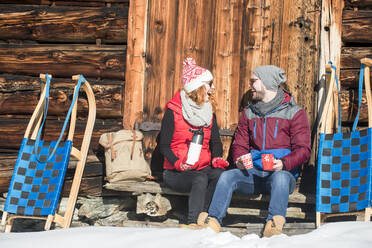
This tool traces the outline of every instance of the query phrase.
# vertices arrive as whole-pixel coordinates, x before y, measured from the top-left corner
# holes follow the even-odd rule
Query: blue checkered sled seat
[[[55,155],[55,160],[46,163],[47,158],[52,152],[56,144],[56,141],[49,142],[45,141],[40,141],[38,150],[36,154],[33,150],[35,145],[35,140],[30,140],[24,139],[23,145],[23,152],[18,158],[18,162],[14,170],[14,175],[11,182],[6,203],[5,211],[19,215],[45,216],[50,215],[54,215],[57,206],[60,193],[63,185],[65,174],[69,160],[71,147],[71,141],[59,142]],[[33,156],[40,156],[40,161],[46,161],[37,163],[31,157]]]
[[[317,221],[317,226],[319,226],[328,213],[328,216],[358,211],[365,209],[365,221],[370,220],[370,216],[372,195],[372,183],[371,179],[372,175],[372,155],[371,151],[372,137],[372,123],[371,116],[369,116],[369,128],[357,131],[356,128],[358,123],[359,111],[354,122],[352,132],[346,133],[341,132],[340,102],[339,102],[337,121],[337,132],[333,134],[327,132],[324,124],[326,117],[321,120],[322,128],[319,139],[317,185],[317,197],[316,201]],[[337,112],[328,110],[331,103],[330,97],[333,95],[333,87],[339,88],[335,67],[331,65],[327,69],[327,73],[331,72],[331,80],[324,111],[328,111],[329,115]],[[360,108],[364,69],[365,65],[362,64],[359,83],[359,110]],[[367,74],[368,78],[365,84],[369,84],[369,69]],[[367,107],[371,108],[371,102],[369,102]]]
[[[72,103],[69,109],[60,135],[57,141],[44,141],[40,139],[41,133],[46,120],[49,98],[49,92],[51,76],[47,74],[41,74],[40,76],[42,83],[42,92],[38,103],[27,127],[20,149],[14,170],[4,208],[1,224],[5,226],[5,232],[11,231],[13,220],[17,218],[46,219],[45,230],[50,229],[51,223],[54,222],[65,228],[69,227],[71,222],[72,216],[76,201],[81,179],[85,164],[88,150],[95,120],[96,108],[94,94],[87,80],[81,75],[73,76],[73,80],[79,81],[75,87]],[[80,150],[72,146],[77,110],[77,100],[79,93],[80,86],[83,87],[88,98],[89,112],[84,136]],[[58,206],[66,172],[71,154],[78,160],[64,216],[55,213]],[[71,115],[70,127],[66,141],[61,140],[70,117]]]

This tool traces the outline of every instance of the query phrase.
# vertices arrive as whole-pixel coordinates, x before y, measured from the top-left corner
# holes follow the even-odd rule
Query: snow
[[[94,248],[122,248],[126,247],[133,248],[144,248],[148,247],[155,248],[184,248],[188,247],[197,248],[217,248],[221,247],[228,248],[265,248],[269,247],[278,248],[287,248],[291,247],[312,248],[342,248],[346,247],[365,248],[372,248],[372,222],[339,222],[324,224],[319,228],[309,233],[300,235],[288,236],[283,234],[267,238],[260,238],[254,234],[248,234],[240,238],[228,232],[214,233],[210,228],[199,230],[192,230],[181,228],[144,228],[122,227],[83,227],[37,232],[15,233],[0,233],[0,248],[23,248],[27,247],[44,248],[63,248],[85,247]]]

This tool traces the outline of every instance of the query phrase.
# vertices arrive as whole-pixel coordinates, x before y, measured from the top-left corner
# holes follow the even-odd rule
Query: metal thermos
[[[197,130],[192,129],[188,130],[193,133],[194,133],[188,150],[187,159],[186,163],[192,165],[194,165],[199,159],[200,154],[202,147],[204,136],[203,128],[199,128],[201,129],[195,129]]]

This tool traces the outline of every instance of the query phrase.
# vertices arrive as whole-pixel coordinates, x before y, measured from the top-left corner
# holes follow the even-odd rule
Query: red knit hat
[[[189,93],[197,89],[202,86],[203,86],[203,84],[212,80],[213,80],[213,77],[210,71],[197,65],[196,64],[195,60],[192,58],[186,58],[183,63],[184,65],[182,76],[182,83],[186,92]]]

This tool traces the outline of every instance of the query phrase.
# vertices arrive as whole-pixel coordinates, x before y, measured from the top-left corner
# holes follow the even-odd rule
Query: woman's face
[[[206,92],[205,102],[208,102],[209,101],[209,97],[212,92],[213,92],[215,88],[212,81],[208,81],[210,82],[205,82],[204,84]]]

